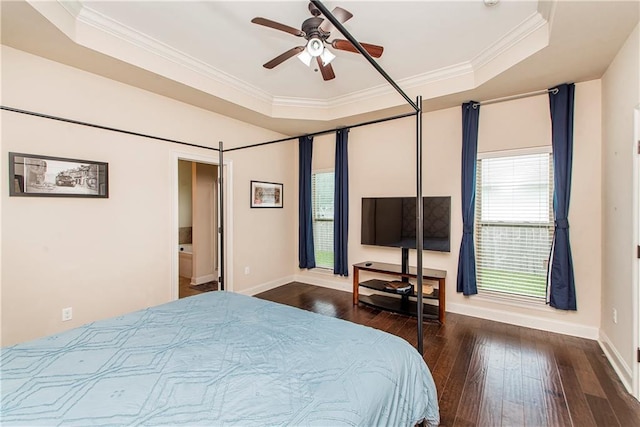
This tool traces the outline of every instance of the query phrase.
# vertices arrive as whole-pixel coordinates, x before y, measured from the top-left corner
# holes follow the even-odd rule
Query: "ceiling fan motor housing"
[[[308,40],[315,37],[325,40],[330,35],[324,32],[318,28],[325,19],[317,17],[313,17],[305,20],[302,25],[301,29],[305,34],[305,38]]]

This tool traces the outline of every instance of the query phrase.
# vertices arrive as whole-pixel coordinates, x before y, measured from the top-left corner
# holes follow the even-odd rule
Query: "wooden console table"
[[[410,278],[417,278],[417,272],[415,267],[409,267],[408,273],[403,273],[401,265],[376,262],[365,262],[352,265],[354,269],[353,278],[353,304],[362,303],[374,307],[406,315],[417,316],[417,293],[413,287],[409,293],[400,293],[387,288],[388,280],[373,279],[360,283],[359,278],[360,271],[367,271],[396,277],[406,281]],[[445,323],[445,311],[446,271],[433,269],[423,268],[422,273],[423,279],[438,281],[438,288],[434,290],[432,294],[423,294],[423,299],[438,300],[438,306],[423,303],[423,320],[437,320],[443,324]],[[370,295],[358,295],[360,286],[380,292],[399,295],[400,298],[376,294]]]

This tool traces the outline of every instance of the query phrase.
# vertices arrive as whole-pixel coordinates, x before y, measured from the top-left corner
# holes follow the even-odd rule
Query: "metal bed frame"
[[[414,111],[407,113],[355,124],[347,128],[353,128],[414,116],[416,117],[416,222],[417,236],[416,240],[417,260],[417,272],[423,271],[423,205],[421,201],[422,185],[422,96],[418,96],[414,103],[407,95],[336,18],[331,13],[319,0],[310,0],[338,30],[367,60],[404,99]],[[117,128],[81,121],[0,105],[1,110],[84,126],[146,138],[159,142],[165,142],[210,150],[218,151],[219,159],[219,179],[220,189],[219,193],[220,213],[219,229],[220,239],[220,289],[224,290],[225,281],[224,234],[224,153],[297,139],[302,136],[314,136],[333,133],[338,129],[331,129],[254,144],[225,149],[223,142],[219,141],[218,148],[211,147]],[[417,274],[417,349],[422,356],[423,352],[423,279],[421,274]]]
[[[416,116],[416,229],[417,271],[421,273],[423,266],[423,220],[422,181],[422,96],[418,96],[414,103],[408,96],[337,19],[332,14],[319,0],[310,0],[336,28],[367,60],[375,69],[405,100],[414,111],[409,113],[361,123],[347,127],[352,128],[412,116]],[[335,132],[336,128],[318,132],[254,144],[236,147],[225,150],[223,142],[219,140],[218,154],[219,152],[220,212],[220,276],[219,280],[220,289],[224,289],[224,193],[223,178],[224,153],[237,150],[250,148],[292,140],[304,136],[316,136]],[[423,281],[422,274],[417,273],[417,349],[420,354],[424,354],[423,343]]]

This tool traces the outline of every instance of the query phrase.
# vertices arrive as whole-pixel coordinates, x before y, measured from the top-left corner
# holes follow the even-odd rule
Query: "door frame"
[[[633,334],[633,366],[632,370],[633,394],[637,400],[640,400],[640,360],[638,360],[640,348],[640,260],[639,256],[640,240],[640,140],[640,104],[633,110],[634,118],[634,138],[632,142],[633,146],[633,192],[633,222],[634,250],[635,266],[632,270],[632,274]]]
[[[220,168],[217,152],[206,155],[174,151],[171,157],[172,178],[171,183],[172,204],[171,213],[171,240],[170,261],[170,299],[176,301],[179,297],[179,266],[178,262],[179,256],[179,193],[178,160],[215,165]],[[232,160],[224,159],[222,170],[224,179],[225,215],[225,269],[225,280],[224,285],[226,291],[233,291],[233,269],[229,267],[233,265],[233,194],[231,190],[233,186]],[[218,233],[218,268],[220,268],[219,260],[220,250],[220,237]],[[219,202],[217,211],[219,216]]]

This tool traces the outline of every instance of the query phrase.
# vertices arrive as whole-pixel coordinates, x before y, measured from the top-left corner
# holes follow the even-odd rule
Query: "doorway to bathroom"
[[[173,299],[182,298],[205,292],[219,290],[220,254],[219,220],[220,214],[219,198],[220,194],[219,182],[220,170],[216,159],[186,154],[175,154],[174,192],[175,196],[173,221],[174,225],[175,247],[173,268],[172,289]],[[227,178],[229,166],[226,161],[223,168],[225,188],[229,188]],[[229,198],[225,195],[225,204],[227,207]],[[229,216],[229,206],[225,209]],[[225,289],[230,288],[225,281]],[[227,257],[225,264],[229,261]]]

